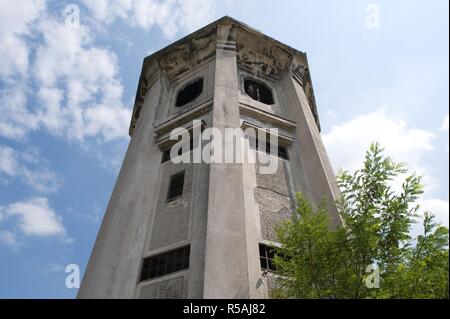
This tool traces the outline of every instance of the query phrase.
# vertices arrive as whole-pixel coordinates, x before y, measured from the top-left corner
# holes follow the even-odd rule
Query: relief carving
[[[203,37],[195,38],[192,40],[193,48],[195,52],[194,55],[196,58],[196,63],[198,64],[207,59],[215,54],[215,41],[214,36],[210,35]]]
[[[268,75],[277,76],[287,68],[291,60],[291,54],[269,39],[265,39],[262,42],[260,37],[256,37],[243,30],[239,30],[238,34],[237,57],[238,64],[243,68],[257,75]]]
[[[165,54],[160,58],[159,62],[162,69],[167,74],[172,78],[190,69],[190,61],[189,63],[190,49],[187,43],[182,45],[179,45],[172,49],[169,53]]]
[[[176,46],[168,52],[161,55],[159,59],[159,63],[163,72],[167,75],[169,79],[173,79],[186,72],[215,54],[215,37],[213,32],[208,32],[210,33],[197,36],[188,40],[184,43]]]

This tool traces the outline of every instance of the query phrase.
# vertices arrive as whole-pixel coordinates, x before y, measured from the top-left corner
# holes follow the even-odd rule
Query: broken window
[[[261,102],[265,104],[271,105],[274,104],[274,101],[272,93],[270,88],[269,88],[265,85],[259,82],[257,82],[253,80],[248,79],[244,81],[244,87],[245,93],[255,100]]]
[[[190,246],[186,246],[153,256],[145,258],[142,264],[140,276],[140,281],[146,280],[161,276],[189,268]]]
[[[275,249],[272,247],[263,244],[259,244],[260,259],[261,269],[265,270],[276,271],[276,266],[273,259],[274,259],[275,255]]]
[[[190,83],[181,89],[178,93],[175,106],[180,107],[189,103],[190,102],[194,101],[203,91],[203,78],[200,78]]]

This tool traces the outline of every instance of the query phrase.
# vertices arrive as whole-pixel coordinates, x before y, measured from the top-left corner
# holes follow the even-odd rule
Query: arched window
[[[203,78],[200,78],[190,83],[181,89],[178,93],[175,106],[180,107],[187,104],[188,103],[195,100],[202,92],[203,90]]]
[[[274,104],[274,101],[272,93],[270,88],[269,88],[265,85],[259,82],[253,81],[255,80],[246,79],[244,82],[244,87],[245,93],[255,100],[261,102],[265,104],[271,105]]]

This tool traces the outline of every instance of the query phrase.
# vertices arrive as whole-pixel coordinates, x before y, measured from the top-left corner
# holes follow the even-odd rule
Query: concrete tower
[[[131,140],[97,238],[77,298],[268,298],[273,279],[271,247],[275,241],[273,226],[280,221],[290,217],[295,192],[300,191],[316,205],[326,197],[334,224],[341,223],[333,203],[338,193],[334,175],[320,136],[320,127],[306,54],[279,42],[246,25],[228,17],[222,18],[144,59],[129,132]],[[174,128],[183,127],[193,133],[198,125],[201,129],[214,128],[222,132],[227,128],[277,128],[278,132],[267,132],[278,139],[278,152],[272,157],[278,164],[275,174],[261,174],[260,163],[173,163],[168,156],[173,143],[169,135]]]

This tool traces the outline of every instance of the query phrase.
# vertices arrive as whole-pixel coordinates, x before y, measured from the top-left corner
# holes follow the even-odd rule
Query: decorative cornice
[[[162,71],[170,80],[172,80],[185,73],[207,60],[215,54],[216,45],[215,40],[215,33],[211,30],[205,34],[201,34],[194,37],[181,44],[177,45],[163,55],[157,58]]]
[[[241,101],[239,106],[240,110],[240,114],[250,116],[263,122],[271,124],[275,127],[284,129],[288,131],[294,131],[296,128],[296,123],[282,117],[256,108],[252,106],[246,104]]]
[[[234,24],[228,23],[224,23],[222,24],[218,24],[217,27],[217,34],[216,43],[217,41],[216,47],[218,50],[235,51],[236,51],[236,27]]]
[[[212,107],[212,100],[210,100],[186,111],[180,114],[175,115],[164,122],[154,126],[154,132],[157,137],[169,132],[177,127],[181,126],[186,123],[190,122],[202,115],[210,111]]]
[[[162,149],[167,149],[178,141],[170,139],[171,131],[167,132],[161,136],[155,137],[155,144]],[[198,132],[202,132],[206,126],[206,124],[203,120],[196,123],[183,123],[185,124],[178,127],[182,127],[188,131],[191,137],[198,127],[201,130]]]
[[[272,76],[277,77],[287,69],[292,59],[293,54],[281,46],[276,42],[264,35],[260,35],[254,34],[240,27],[237,33],[237,62],[240,67],[256,75],[263,76]]]
[[[271,135],[275,137],[277,140],[279,145],[291,145],[294,141],[295,140],[293,136],[289,136],[284,134],[276,133],[272,130],[268,129],[247,121],[243,121],[241,125],[242,130],[247,130],[245,129],[251,128],[255,130],[258,135],[257,131],[260,130],[266,133],[267,137],[268,142],[269,141]]]

